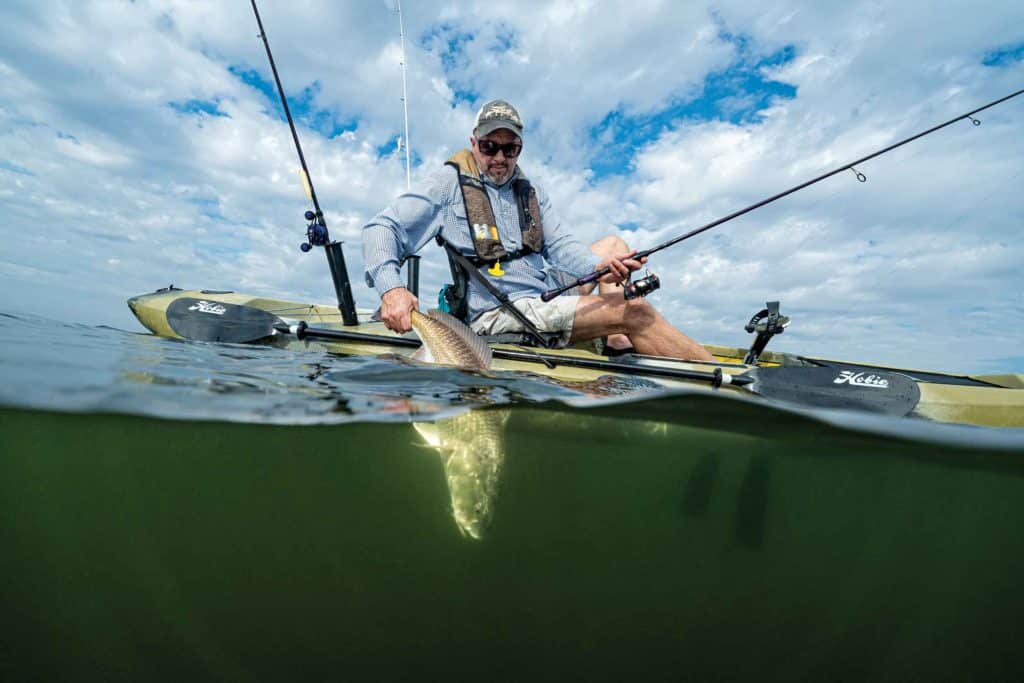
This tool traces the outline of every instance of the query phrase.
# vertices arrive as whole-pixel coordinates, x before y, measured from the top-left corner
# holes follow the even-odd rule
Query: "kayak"
[[[769,400],[818,409],[850,409],[943,422],[1002,427],[1024,427],[1024,374],[963,375],[898,368],[761,350],[754,364],[743,362],[749,353],[746,349],[705,344],[715,361],[689,361],[627,353],[613,358],[598,352],[594,345],[549,349],[506,343],[492,343],[492,370],[536,373],[563,382],[588,382],[607,376],[645,379],[657,385],[727,392],[757,400]],[[337,306],[302,303],[217,290],[182,290],[173,286],[130,298],[127,303],[142,325],[159,337],[198,341],[265,344],[290,349],[319,349],[342,355],[376,355],[388,353],[411,357],[421,344],[413,334],[397,335],[372,318],[372,312],[359,309],[346,326]]]
[[[473,338],[471,352],[433,354],[428,335],[423,350],[433,357],[491,358],[475,366],[501,371],[532,372],[563,382],[588,382],[607,377],[639,379],[663,386],[721,392],[739,400],[761,400],[814,411],[847,410],[952,423],[1000,427],[1024,427],[1024,374],[970,376],[896,368],[764,351],[772,336],[782,332],[789,319],[779,314],[778,302],[771,302],[745,326],[757,335],[749,350],[705,344],[714,360],[697,362],[627,353],[609,357],[592,344],[561,349],[548,348],[548,341],[536,328],[528,330],[538,346],[524,345],[523,338],[487,338],[491,354]],[[296,350],[316,346],[340,355],[398,354],[420,360],[421,341],[411,334],[397,335],[355,305],[341,242],[332,240],[307,167],[298,136],[255,2],[253,9],[300,163],[302,183],[313,209],[305,212],[307,240],[300,245],[300,251],[325,250],[338,307],[294,302],[227,291],[178,289],[172,286],[128,299],[128,305],[142,324],[158,336],[192,341],[272,345]],[[633,255],[640,260],[850,169],[861,181],[867,180],[856,166],[962,120],[980,123],[974,115],[1024,93],[1019,90],[654,246]],[[454,269],[474,278],[514,316],[526,318],[469,262],[438,234],[439,243],[446,248]],[[441,325],[435,340],[468,340],[473,336],[460,321],[428,311],[431,326]],[[607,266],[541,294],[545,302],[573,288],[598,281],[611,270]],[[624,298],[644,297],[661,285],[654,274],[623,285]],[[419,256],[406,259],[409,291],[418,292]]]
[[[524,339],[490,339],[490,370],[537,373],[562,382],[587,382],[606,377],[638,378],[659,385],[727,393],[734,398],[775,402],[812,410],[856,410],[888,416],[921,418],[934,421],[1000,427],[1024,427],[1024,374],[970,376],[896,368],[764,351],[770,337],[783,331],[788,319],[778,313],[778,302],[768,302],[768,307],[753,317],[745,328],[758,334],[749,349],[705,345],[715,360],[698,362],[633,354],[603,355],[595,344],[552,350],[538,329],[528,330],[538,346],[523,345]],[[327,259],[338,307],[294,302],[227,291],[178,289],[172,286],[128,299],[129,307],[144,326],[160,337],[207,342],[266,344],[297,350],[314,345],[342,355],[417,354],[422,342],[414,336],[394,334],[355,305],[341,242],[332,240],[308,170],[288,104],[255,2],[253,9],[301,167],[302,183],[313,209],[305,211],[306,239],[298,248],[305,253],[321,247]],[[1021,89],[656,245],[633,254],[637,260],[647,257],[851,169],[862,182],[867,179],[856,166],[966,119],[977,125],[976,114],[1023,94]],[[438,243],[445,246],[454,270],[473,278],[513,315],[526,320],[502,293],[439,234]],[[610,272],[609,265],[570,282],[563,282],[540,295],[545,302],[575,287],[598,281]],[[646,296],[661,285],[654,274],[623,285],[623,296],[628,299]],[[432,325],[449,326],[437,334],[437,339],[471,338],[460,322],[427,313]],[[409,291],[418,292],[419,256],[406,258]],[[481,359],[489,354],[472,339]],[[476,355],[441,353],[441,357],[456,358]],[[427,337],[424,351],[431,352]]]

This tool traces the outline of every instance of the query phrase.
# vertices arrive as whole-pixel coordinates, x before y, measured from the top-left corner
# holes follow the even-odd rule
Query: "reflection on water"
[[[763,454],[754,454],[747,466],[740,484],[737,498],[736,521],[736,537],[747,547],[754,550],[760,549],[764,539],[770,490],[772,467],[771,457]]]
[[[850,412],[787,410],[782,406],[753,402],[731,393],[712,394],[702,389],[668,389],[641,378],[608,377],[587,383],[563,382],[525,372],[490,371],[480,374],[443,366],[419,364],[397,356],[340,357],[317,349],[285,350],[272,347],[182,342],[108,328],[73,325],[38,317],[16,317],[0,314],[0,375],[0,405],[67,411],[140,414],[175,419],[206,419],[263,424],[331,424],[361,422],[403,422],[432,420],[473,408],[528,404],[560,411],[580,410],[658,425],[685,424],[767,435],[788,435],[794,424],[829,435],[832,427],[945,445],[1020,451],[1024,446],[1024,430],[974,428]]]
[[[431,423],[414,423],[414,427],[429,447],[436,449],[440,456],[450,497],[452,514],[459,531],[464,535],[477,540],[482,539],[493,518],[505,456],[505,428],[512,410],[476,410],[450,418]]]
[[[718,452],[710,452],[702,455],[693,467],[692,471],[685,484],[682,505],[683,513],[695,518],[702,518],[706,516],[711,500],[713,488],[718,477],[720,469]]]

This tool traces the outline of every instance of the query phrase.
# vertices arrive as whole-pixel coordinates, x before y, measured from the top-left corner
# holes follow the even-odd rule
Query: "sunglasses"
[[[479,149],[485,156],[495,156],[499,150],[503,153],[506,158],[514,158],[518,156],[522,149],[522,144],[514,142],[513,143],[499,144],[490,140],[484,139],[476,141]]]

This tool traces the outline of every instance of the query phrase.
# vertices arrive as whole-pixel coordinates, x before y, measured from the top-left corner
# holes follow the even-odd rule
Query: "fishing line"
[[[977,200],[971,203],[952,220],[942,228],[939,232],[946,232],[955,225],[963,221],[967,215],[973,212],[976,207],[987,201],[998,193],[1004,192],[1006,188],[993,186]],[[1010,182],[1024,175],[1024,167],[1022,167],[1009,178]],[[982,184],[985,180],[978,180],[976,186]],[[1011,182],[1007,184],[1011,187],[1015,186],[1020,187]],[[1020,155],[1024,156],[1024,149],[1020,149]]]
[[[314,316],[321,321],[325,321],[329,318],[336,318],[341,316],[341,312],[335,313],[326,313],[318,311],[318,306],[312,304],[308,305],[280,308],[268,308],[267,311],[277,315],[289,317],[307,317]]]
[[[966,208],[955,214],[953,219],[935,232],[942,233],[946,232],[955,225],[963,221],[968,214],[972,213],[974,209],[985,202],[998,193],[1004,191],[1002,187],[990,186],[989,190],[980,198],[969,203]],[[897,165],[911,163],[918,161],[925,155],[925,148],[903,148],[896,155],[903,154],[894,160]],[[838,184],[836,188],[820,199],[806,206],[804,210],[809,212],[825,201],[830,201],[840,194],[851,190],[850,185]],[[972,194],[986,183],[986,179],[980,179],[975,175],[971,175],[972,184],[968,187],[961,186],[965,194]],[[1009,182],[1005,184],[1010,187],[1017,186],[1013,182],[1024,173],[1023,166],[1009,177]],[[1018,149],[1018,156],[1024,157],[1024,149]]]
[[[824,202],[830,202],[843,193],[851,192],[859,192],[861,188],[857,186],[852,186],[848,183],[839,183],[820,197],[800,207],[794,207],[793,211],[798,217],[802,214],[810,214]],[[894,155],[892,159],[894,166],[905,164],[919,159],[925,155],[926,150],[922,147],[915,148],[903,147],[893,153]],[[779,206],[775,206],[780,213],[785,211]],[[860,174],[865,177],[865,183],[870,179],[864,174]]]
[[[975,118],[974,115],[1024,93],[1022,89],[946,121],[930,128],[802,183],[716,220],[647,250],[639,251],[632,257],[639,260],[711,229],[845,171],[852,170],[862,183],[868,179],[855,167],[964,119],[968,119],[976,126],[980,124],[980,120]],[[571,289],[594,282],[611,272],[611,267],[605,267],[580,278],[566,285],[544,292],[541,296],[542,300],[549,301]]]

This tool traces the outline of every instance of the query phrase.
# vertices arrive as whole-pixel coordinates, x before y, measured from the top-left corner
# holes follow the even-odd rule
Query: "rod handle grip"
[[[541,294],[541,301],[548,302],[572,288],[585,285],[596,281],[611,271],[606,267],[582,277],[567,285],[547,291]]]
[[[571,287],[564,287],[566,288],[561,288],[549,290],[541,294],[541,301],[548,302],[555,298],[565,291]]]

